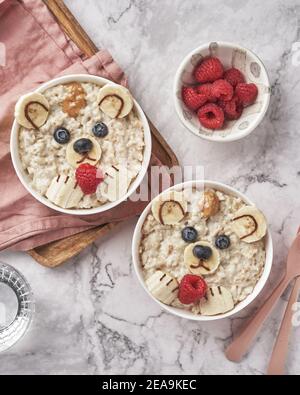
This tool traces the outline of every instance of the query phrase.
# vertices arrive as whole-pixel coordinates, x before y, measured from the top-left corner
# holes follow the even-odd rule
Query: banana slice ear
[[[177,298],[178,294],[179,285],[176,279],[169,274],[158,270],[148,278],[145,282],[147,287],[153,296],[160,301],[165,304],[169,305]]]
[[[122,118],[128,115],[131,111],[133,107],[133,101],[132,97],[130,93],[127,89],[120,85],[112,85],[108,84],[101,88],[98,97],[98,101],[100,108],[104,113],[112,118]]]
[[[74,177],[62,175],[61,174],[53,179],[46,193],[46,197],[52,202],[58,206],[64,208],[75,208],[78,204],[84,195],[77,183]]]
[[[218,250],[214,247],[207,241],[200,241],[187,245],[184,251],[184,262],[189,271],[194,274],[203,276],[212,274],[217,270],[220,264],[220,256]],[[212,253],[211,257],[207,260],[202,260],[195,256],[193,252],[195,246],[198,245],[204,246],[211,247]]]
[[[213,286],[208,289],[205,297],[200,300],[200,311],[202,315],[209,316],[217,315],[226,313],[234,308],[234,304],[232,296],[229,290],[222,286]]]
[[[267,229],[267,224],[266,220],[264,216],[260,210],[253,206],[246,206],[237,211],[232,221],[232,229],[238,236],[242,241],[249,243],[255,242],[261,239],[265,236]]]
[[[76,140],[71,141],[68,145],[66,151],[66,159],[67,161],[72,167],[77,168],[80,164],[84,163],[88,163],[95,166],[99,161],[101,159],[102,151],[100,146],[98,142],[93,138],[89,136],[83,136],[85,137],[92,141],[93,145],[93,149],[89,152],[87,156],[82,155],[75,152],[73,145]]]
[[[37,129],[41,127],[47,120],[49,114],[49,110],[50,106],[46,98],[40,93],[33,92],[28,94],[21,96],[16,104],[15,109],[15,117],[17,122],[22,126],[28,129]]]
[[[153,201],[152,206],[152,213],[155,219],[159,222],[164,225],[173,225],[179,222],[184,218],[187,211],[187,203],[184,197],[182,192],[174,191],[170,191],[172,192],[167,192],[159,196]]]

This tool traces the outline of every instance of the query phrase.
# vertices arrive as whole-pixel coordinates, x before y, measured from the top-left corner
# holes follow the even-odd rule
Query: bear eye
[[[70,140],[70,133],[66,128],[62,127],[58,127],[54,132],[53,136],[56,142],[60,144],[65,144],[69,142]]]
[[[196,229],[194,227],[190,226],[186,226],[186,227],[182,229],[181,235],[183,240],[190,243],[191,242],[195,242],[198,237],[198,233]]]
[[[223,235],[218,235],[215,240],[215,244],[217,248],[221,249],[221,250],[229,248],[230,244],[230,239],[227,235],[221,234]]]
[[[93,126],[92,130],[93,134],[97,137],[104,137],[109,133],[107,125],[103,122],[98,122]]]

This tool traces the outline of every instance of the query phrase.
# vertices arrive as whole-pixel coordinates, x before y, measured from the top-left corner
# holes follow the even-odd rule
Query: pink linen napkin
[[[61,214],[44,206],[34,199],[24,188],[19,181],[13,168],[10,155],[9,141],[15,103],[20,95],[33,89],[40,84],[60,74],[87,73],[101,76],[122,84],[126,85],[127,81],[125,75],[106,50],[100,50],[93,58],[86,59],[74,43],[67,38],[42,1],[38,0],[19,1],[15,0],[0,0],[0,155],[0,250],[9,249],[25,251],[108,222],[124,219],[139,214],[147,202],[125,202],[116,208],[99,215],[81,217]],[[158,164],[156,158],[152,156],[152,162]]]

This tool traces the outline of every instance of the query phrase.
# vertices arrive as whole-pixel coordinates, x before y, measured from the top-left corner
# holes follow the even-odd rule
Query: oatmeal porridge
[[[253,292],[255,286],[263,273],[266,255],[265,248],[265,237],[267,229],[265,217],[256,207],[247,205],[241,198],[212,189],[198,190],[190,188],[182,191],[165,192],[153,201],[151,211],[147,216],[142,227],[142,234],[139,249],[140,261],[146,286],[153,296],[163,303],[176,307],[189,310],[196,314],[211,316],[227,312]]]
[[[118,85],[108,84],[102,87],[94,83],[86,82],[72,82],[65,84],[60,84],[45,90],[42,94],[35,92],[22,96],[16,105],[15,117],[20,126],[19,133],[19,154],[22,165],[29,177],[31,187],[36,191],[56,205],[63,208],[93,208],[119,199],[126,194],[128,189],[141,170],[144,154],[145,145],[143,124],[138,115],[131,95],[127,89]]]

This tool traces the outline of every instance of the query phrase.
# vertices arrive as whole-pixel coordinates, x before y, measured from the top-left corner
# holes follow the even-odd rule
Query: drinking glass
[[[0,263],[0,352],[7,350],[23,337],[28,331],[32,321],[35,309],[35,305],[31,288],[27,281],[21,273],[8,264]]]

